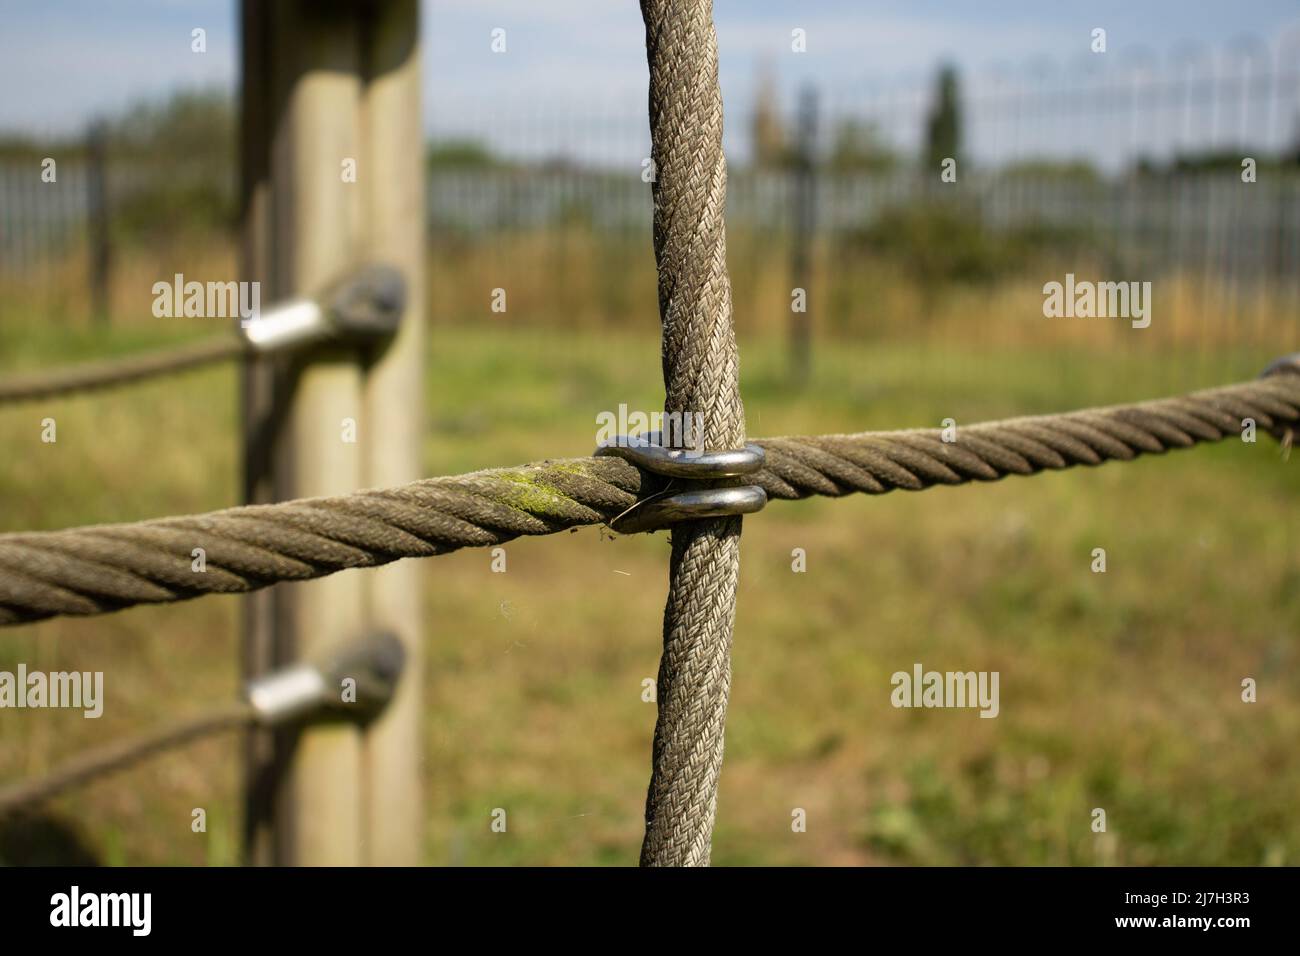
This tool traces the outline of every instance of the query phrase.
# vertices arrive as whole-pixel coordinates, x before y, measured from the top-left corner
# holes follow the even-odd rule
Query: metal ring
[[[620,436],[600,444],[593,453],[597,456],[618,456],[647,471],[664,476],[697,479],[707,479],[733,477],[751,474],[761,469],[765,460],[765,452],[759,445],[747,444],[744,449],[699,452],[689,449],[673,449],[662,447],[661,433],[656,431],[632,436]]]
[[[666,497],[646,499],[627,513],[611,522],[611,527],[623,534],[658,530],[675,523],[705,518],[749,514],[761,511],[767,501],[766,491],[759,486],[752,485],[680,492]]]

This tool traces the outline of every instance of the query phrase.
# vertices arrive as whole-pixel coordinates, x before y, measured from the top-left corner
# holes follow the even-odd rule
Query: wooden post
[[[791,377],[796,384],[806,383],[811,371],[811,325],[808,310],[810,304],[811,250],[815,225],[815,146],[817,105],[815,90],[806,86],[800,94],[796,142],[793,207],[792,254],[791,273],[794,288],[804,290],[802,312],[792,309],[790,336]]]
[[[270,241],[271,178],[270,173],[271,112],[270,95],[270,7],[247,0],[241,4],[240,169],[241,237],[240,272],[244,281],[260,281],[263,295],[274,294]],[[276,861],[274,821],[289,740],[254,729],[246,735],[244,747],[244,803],[243,856],[246,864],[269,865]],[[274,500],[271,461],[272,438],[279,429],[274,401],[275,368],[267,361],[247,361],[241,365],[241,405],[243,439],[243,492],[246,503],[266,503]],[[273,621],[273,590],[261,590],[245,597],[243,603],[241,671],[247,679],[273,669],[276,661]]]
[[[425,225],[424,145],[420,104],[419,0],[389,0],[374,6],[366,38],[367,85],[364,100],[366,150],[358,178],[366,190],[366,244],[371,259],[400,269],[407,283],[406,311],[396,340],[371,364],[365,385],[364,486],[389,487],[422,478]],[[406,673],[389,708],[369,729],[365,739],[366,818],[365,833],[368,862],[389,865],[414,865],[420,862],[423,822],[419,769],[422,763],[422,727],[421,566],[406,560],[367,574],[369,625],[398,635],[406,650]]]
[[[349,349],[320,350],[246,373],[244,392],[246,439],[245,489],[251,500],[327,495],[409,480],[419,475],[422,230],[417,6],[408,0],[357,3],[292,0],[267,4],[244,0],[244,278],[261,280],[263,301],[311,293],[370,259],[396,266],[408,282],[408,313],[399,339],[373,356]],[[419,849],[418,585],[410,568],[399,566],[377,573],[350,572],[275,588],[269,601],[250,600],[246,613],[245,667],[251,673],[316,654],[382,626],[400,635],[411,659],[394,707],[365,734],[348,724],[312,729],[298,736],[250,741],[245,852],[251,861],[311,865],[415,862]]]

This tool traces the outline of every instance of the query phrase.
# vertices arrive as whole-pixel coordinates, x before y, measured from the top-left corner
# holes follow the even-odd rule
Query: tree
[[[784,129],[780,118],[774,71],[769,61],[760,70],[753,114],[751,120],[751,137],[754,165],[759,168],[777,168],[787,165],[789,158]]]
[[[927,169],[938,169],[945,158],[952,158],[960,162],[962,123],[958,76],[955,66],[943,65],[938,72],[934,102],[927,119],[927,129],[925,159]]]

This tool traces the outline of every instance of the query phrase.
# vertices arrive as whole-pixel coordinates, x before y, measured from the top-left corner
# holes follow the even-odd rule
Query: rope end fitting
[[[704,451],[663,447],[661,432],[649,432],[639,435],[619,436],[601,443],[593,453],[597,456],[617,456],[647,472],[671,479],[705,481],[738,477],[755,473],[763,467],[766,453],[759,445],[749,444],[738,450]],[[735,485],[674,492],[671,480],[664,490],[641,501],[608,523],[613,530],[628,534],[661,530],[677,523],[705,518],[750,514],[761,511],[767,502],[766,490],[756,485]]]
[[[394,335],[398,330],[406,304],[406,284],[400,272],[391,266],[372,264],[362,268],[348,279],[334,286],[323,295],[336,332],[341,335],[364,338],[386,337]]]
[[[405,664],[405,651],[399,639],[390,632],[380,632],[339,648],[319,661],[298,663],[248,681],[244,693],[260,725],[271,727],[299,720],[341,719],[365,723],[377,717],[392,699]]]
[[[365,266],[325,288],[316,297],[294,299],[267,310],[259,317],[242,328],[243,338],[254,353],[269,354],[331,342],[358,345],[386,340],[397,333],[406,304],[406,284],[400,272],[389,266],[373,264]]]

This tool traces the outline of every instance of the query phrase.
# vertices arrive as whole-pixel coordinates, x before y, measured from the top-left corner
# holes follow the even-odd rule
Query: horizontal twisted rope
[[[30,805],[49,799],[66,790],[107,774],[121,770],[164,750],[180,746],[200,738],[250,725],[256,717],[251,706],[244,701],[214,708],[160,730],[118,742],[110,743],[70,759],[45,776],[0,787],[0,817],[25,809]]]
[[[920,490],[935,485],[997,480],[1008,475],[1028,475],[1080,465],[1094,466],[1110,460],[1130,461],[1145,453],[1153,454],[1242,434],[1244,419],[1253,419],[1259,429],[1282,435],[1296,428],[1300,404],[1300,375],[1289,374],[1157,400],[1049,415],[1023,417],[957,427],[955,442],[943,442],[941,428],[758,440],[767,455],[765,470],[749,480],[764,487],[770,497],[790,499],[815,495],[840,496],[856,492],[878,494],[897,489]]]
[[[313,579],[347,568],[377,566],[405,557],[423,557],[610,521],[662,488],[658,480],[616,457],[560,460],[416,482],[393,489],[230,509],[201,515],[55,531],[0,535],[0,626],[56,616],[98,614],[139,604],[177,601],[206,594],[248,592],[280,581]],[[952,443],[942,442],[940,429],[758,439],[767,454],[766,468],[744,481],[761,485],[773,499],[921,489],[1133,458],[1240,434],[1245,417],[1277,435],[1300,429],[1300,375],[1277,376],[1162,400],[963,426]],[[195,548],[205,549],[206,571],[193,571]]]
[[[27,374],[0,380],[0,404],[56,397],[83,391],[96,390],[181,371],[242,356],[248,353],[248,347],[240,338],[222,336],[197,343],[120,359],[93,362],[67,368]]]

